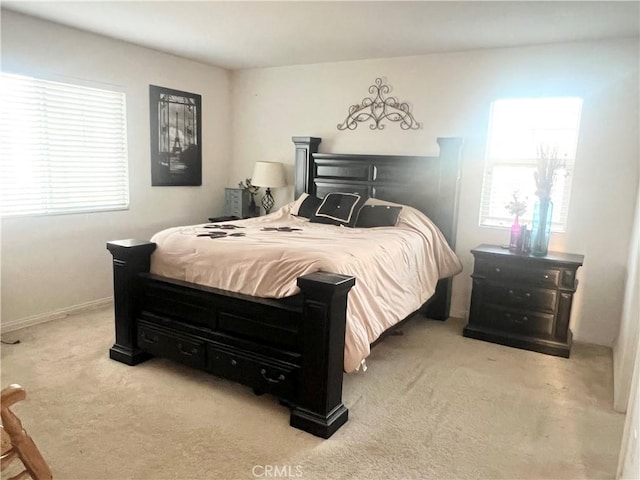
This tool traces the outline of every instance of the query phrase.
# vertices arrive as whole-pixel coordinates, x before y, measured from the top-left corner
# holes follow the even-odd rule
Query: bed
[[[220,228],[251,240],[269,242],[271,238],[315,236],[319,226],[301,223],[288,231],[277,230],[284,217],[290,218],[291,204],[270,215],[258,219],[169,229],[153,238],[159,242],[128,239],[108,242],[107,247],[113,256],[115,323],[115,343],[110,350],[110,358],[133,366],[153,356],[166,357],[252,387],[256,393],[271,393],[291,408],[290,425],[327,439],[348,420],[348,411],[342,402],[342,372],[355,370],[369,351],[362,346],[356,355],[349,355],[350,324],[354,302],[366,302],[354,287],[359,279],[337,262],[308,268],[295,278],[295,291],[285,285],[277,296],[260,288],[226,283],[220,288],[196,275],[178,274],[180,263],[160,262],[160,253],[171,249],[170,233],[212,248],[223,248],[217,236],[206,238],[206,234]],[[319,198],[338,192],[349,192],[373,199],[370,203],[394,202],[423,213],[438,227],[440,236],[453,248],[455,241],[461,138],[438,138],[440,154],[431,157],[318,153],[319,137],[293,137],[295,148],[295,198],[303,198],[304,193]],[[431,318],[444,320],[448,317],[451,291],[451,277],[436,281],[433,296],[416,308]],[[366,338],[373,343],[404,319],[397,318]],[[343,229],[345,246],[361,229]],[[230,236],[223,239],[230,250],[240,238],[229,241]],[[405,319],[415,312],[408,312],[396,307]],[[224,257],[215,263],[225,272]],[[279,277],[272,278],[273,287],[277,289]]]

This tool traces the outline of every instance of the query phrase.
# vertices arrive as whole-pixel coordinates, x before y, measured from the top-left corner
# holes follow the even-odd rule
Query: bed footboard
[[[356,280],[350,276],[318,272],[297,278],[302,294],[302,306],[291,306],[275,300],[258,298],[157,276],[149,273],[150,257],[156,246],[152,241],[120,240],[106,243],[113,257],[115,324],[115,343],[110,350],[110,358],[129,365],[135,365],[155,355],[166,357],[252,387],[255,391],[275,394],[292,408],[290,422],[292,426],[327,439],[348,420],[348,411],[342,402],[342,390],[347,297]]]
[[[113,256],[115,334],[115,342],[110,351],[110,358],[129,365],[136,365],[152,356],[138,348],[136,340],[136,316],[139,309],[139,301],[143,292],[137,274],[150,271],[150,256],[157,246],[151,242],[126,239],[107,243],[107,248]]]
[[[349,276],[329,274],[317,272],[298,278],[298,285],[303,293],[302,349],[303,353],[300,384],[305,386],[299,392],[297,401],[291,415],[290,425],[328,439],[348,418],[348,411],[342,402],[342,384],[344,365],[344,356],[347,298],[348,293],[355,283],[355,278]]]

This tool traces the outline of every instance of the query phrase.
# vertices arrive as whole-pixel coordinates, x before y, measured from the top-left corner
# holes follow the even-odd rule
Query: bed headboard
[[[440,137],[436,140],[440,148],[439,156],[410,156],[390,155],[317,153],[321,138],[315,137],[292,137],[296,147],[296,170],[295,193],[296,199],[303,191],[321,197],[330,192],[358,192],[371,197],[412,206],[426,214],[441,230],[451,247],[455,247],[459,190],[461,138],[452,137],[448,138]]]

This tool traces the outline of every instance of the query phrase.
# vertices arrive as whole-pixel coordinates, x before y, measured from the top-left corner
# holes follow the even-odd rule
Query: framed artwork
[[[150,85],[150,114],[151,164],[152,186],[200,186],[202,182],[201,96],[196,94]]]

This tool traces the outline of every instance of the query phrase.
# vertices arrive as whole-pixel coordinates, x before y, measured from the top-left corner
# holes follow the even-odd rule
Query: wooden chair
[[[20,420],[10,409],[13,404],[26,398],[26,390],[19,385],[13,384],[1,391],[1,405],[0,412],[2,424],[2,434],[4,438],[8,439],[9,447],[7,451],[3,450],[0,459],[2,472],[15,460],[20,460],[25,468],[25,470],[6,480],[19,480],[31,477],[35,480],[52,480],[52,472],[33,441],[25,431]]]

